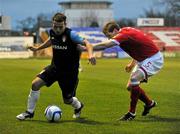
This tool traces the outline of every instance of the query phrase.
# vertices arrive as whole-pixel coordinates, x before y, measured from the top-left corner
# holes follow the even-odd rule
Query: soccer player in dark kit
[[[125,68],[126,72],[131,72],[130,78],[127,84],[127,88],[130,93],[130,106],[128,112],[119,119],[121,120],[125,120],[125,121],[134,119],[136,115],[136,107],[138,100],[140,100],[145,103],[144,109],[142,113],[142,116],[146,116],[150,111],[151,109],[157,105],[157,104],[154,100],[150,99],[148,95],[145,92],[139,85],[143,82],[147,82],[149,77],[153,76],[158,73],[163,66],[163,57],[161,53],[157,47],[151,39],[145,34],[141,31],[137,29],[130,27],[128,27],[120,28],[119,25],[114,22],[109,22],[104,26],[103,31],[103,32],[107,38],[111,39],[105,42],[101,42],[94,45],[94,49],[99,50],[115,46],[118,46],[122,48],[132,59],[132,60]]]
[[[92,54],[93,48],[91,44],[85,39],[84,39],[70,29],[66,27],[66,16],[61,13],[57,13],[53,16],[52,21],[52,29],[50,29],[49,33],[50,37],[43,43],[38,46],[29,46],[28,48],[33,51],[36,51],[52,46],[53,56],[51,64],[38,74],[36,78],[32,81],[32,87],[29,94],[27,104],[27,108],[25,112],[20,114],[15,117],[20,120],[24,120],[28,118],[33,118],[36,104],[38,99],[40,95],[40,89],[43,85],[48,87],[52,85],[55,81],[57,81],[62,91],[63,100],[65,104],[73,105],[72,106],[74,110],[73,118],[79,118],[80,116],[81,111],[83,107],[83,103],[82,103],[75,97],[76,89],[78,85],[78,72],[80,56],[80,51],[79,44],[85,45],[89,55],[89,61],[92,65],[96,65],[96,61]]]

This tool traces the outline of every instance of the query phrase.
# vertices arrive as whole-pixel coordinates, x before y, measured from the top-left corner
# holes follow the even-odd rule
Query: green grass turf
[[[150,114],[146,117],[142,117],[141,113],[143,109],[143,104],[139,101],[137,108],[137,115],[134,121],[128,122],[117,121],[118,118],[127,112],[129,103],[129,94],[125,88],[129,75],[124,70],[125,65],[131,60],[127,59],[98,59],[96,66],[88,65],[86,60],[82,60],[82,63],[84,71],[79,75],[80,80],[77,92],[77,96],[85,105],[82,114],[82,119],[78,120],[72,119],[73,110],[70,106],[63,104],[61,93],[57,83],[49,88],[45,87],[41,88],[41,95],[36,108],[35,116],[32,120],[22,121],[15,120],[16,115],[22,112],[26,109],[26,102],[30,87],[31,87],[31,82],[35,75],[41,71],[43,67],[50,63],[50,59],[26,59],[28,60],[20,59],[6,59],[0,60],[0,134],[179,134],[180,132],[180,58],[166,58],[164,67],[160,72],[160,73],[150,79],[148,84],[142,84],[142,86],[149,95],[158,102],[158,106],[152,110]],[[57,123],[51,123],[47,122],[44,116],[44,109],[51,104],[55,104],[60,106],[63,112],[62,119]]]

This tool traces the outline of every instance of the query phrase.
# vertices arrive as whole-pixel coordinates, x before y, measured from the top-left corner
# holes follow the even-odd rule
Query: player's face
[[[65,31],[66,25],[64,21],[60,22],[57,22],[53,21],[53,31],[58,35],[60,35]]]

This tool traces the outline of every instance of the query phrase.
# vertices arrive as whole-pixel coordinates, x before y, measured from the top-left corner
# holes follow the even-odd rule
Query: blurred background
[[[107,40],[101,31],[104,24],[112,20],[116,21],[121,27],[127,27],[125,26],[135,27],[142,30],[152,38],[153,40],[164,54],[165,57],[179,57],[180,47],[180,4],[179,0],[109,0],[30,0],[12,0],[14,1],[6,0],[0,0],[0,58],[18,58],[41,57],[51,57],[51,48],[46,49],[35,53],[30,52],[26,48],[27,45],[31,45],[35,43],[40,43],[44,41],[48,38],[48,31],[51,26],[51,18],[56,12],[60,12],[64,13],[67,17],[67,26],[78,32],[81,36],[86,38],[92,43],[96,43],[105,40]],[[100,52],[96,52],[96,57],[101,58],[125,58],[129,56],[118,47],[114,47]],[[87,54],[85,51],[82,55],[82,58],[87,58]]]

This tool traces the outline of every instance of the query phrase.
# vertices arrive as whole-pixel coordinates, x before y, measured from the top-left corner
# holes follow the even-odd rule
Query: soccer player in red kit
[[[138,99],[145,103],[144,110],[142,113],[142,116],[145,116],[150,112],[151,108],[155,107],[157,104],[154,100],[150,99],[143,89],[140,87],[140,83],[144,82],[148,82],[147,81],[149,77],[154,75],[155,74],[162,68],[163,64],[163,57],[161,53],[157,47],[149,37],[141,31],[137,29],[129,27],[125,27],[121,29],[120,28],[115,22],[110,22],[105,25],[103,29],[103,34],[104,32],[105,36],[109,38],[109,40],[101,43],[94,44],[94,50],[101,50],[118,45],[120,47],[131,57],[134,59],[125,67],[126,72],[131,72],[131,73],[127,86],[128,91],[130,91],[130,98],[131,98],[129,111],[123,116],[119,119],[122,120],[131,120],[135,118],[136,114],[136,107],[138,100]]]

